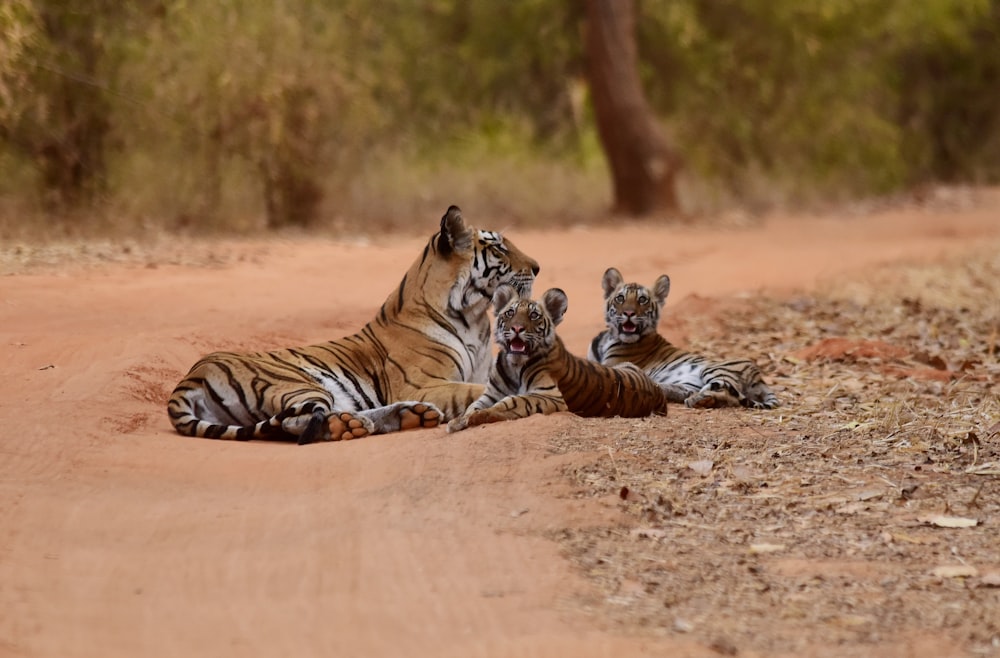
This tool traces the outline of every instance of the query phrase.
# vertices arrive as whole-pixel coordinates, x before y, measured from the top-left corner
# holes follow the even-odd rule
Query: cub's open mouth
[[[510,353],[526,354],[528,350],[525,341],[519,337],[515,336],[508,342],[508,349]]]
[[[630,320],[627,320],[621,324],[621,330],[625,333],[635,333],[638,329],[637,325]]]

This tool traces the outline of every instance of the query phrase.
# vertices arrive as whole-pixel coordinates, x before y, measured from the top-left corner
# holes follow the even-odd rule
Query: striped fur
[[[628,363],[637,365],[662,386],[670,401],[697,408],[728,406],[739,406],[770,409],[779,406],[779,400],[764,382],[758,366],[748,359],[717,361],[679,349],[657,333],[660,310],[669,292],[670,282],[668,275],[659,276],[651,290],[636,283],[625,283],[618,269],[608,268],[602,280],[606,304],[606,329],[594,338],[588,351],[588,360],[609,365]]]
[[[482,394],[491,363],[489,305],[496,288],[504,282],[528,293],[539,265],[498,233],[467,227],[458,208],[452,205],[442,218],[440,228],[371,321],[356,334],[316,345],[257,353],[213,353],[200,360],[177,386],[168,402],[169,417],[179,433],[190,436],[243,440],[258,438],[296,440],[300,443],[351,438],[419,427],[430,427],[461,413]]]
[[[585,417],[638,417],[666,413],[667,401],[661,389],[639,369],[630,364],[608,368],[569,354],[554,327],[561,322],[567,307],[566,294],[558,288],[548,289],[540,302],[528,299],[509,286],[501,286],[493,298],[496,315],[495,340],[500,347],[484,394],[471,405],[464,415],[448,424],[449,433],[481,424],[521,418],[534,414],[548,414],[567,410]]]

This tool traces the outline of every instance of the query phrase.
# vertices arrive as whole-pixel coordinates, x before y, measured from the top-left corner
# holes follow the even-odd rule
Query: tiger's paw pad
[[[421,428],[431,428],[436,427],[442,422],[442,415],[439,409],[431,404],[421,403],[420,403],[401,408],[399,412],[400,430],[407,430]]]
[[[349,412],[338,412],[330,415],[327,420],[329,428],[330,436],[330,441],[348,440],[362,438],[367,436],[372,433],[373,429],[370,422]]]

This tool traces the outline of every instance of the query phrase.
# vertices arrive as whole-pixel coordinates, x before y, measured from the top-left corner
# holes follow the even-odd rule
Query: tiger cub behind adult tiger
[[[168,403],[168,414],[178,433],[191,436],[243,440],[261,438],[311,441],[345,439],[420,427],[432,427],[463,412],[482,393],[491,363],[489,307],[495,288],[504,282],[528,293],[539,265],[498,233],[466,226],[459,208],[452,205],[441,219],[440,230],[434,234],[371,322],[355,334],[316,345],[249,354],[218,352],[202,358],[176,387]]]
[[[493,299],[496,316],[495,340],[500,349],[492,368],[486,390],[463,415],[449,423],[448,431],[453,432],[477,425],[526,417],[532,414],[548,414],[566,410],[587,417],[636,417],[667,413],[667,400],[661,388],[638,368],[630,364],[608,367],[588,362],[568,352],[554,328],[562,321],[568,305],[566,294],[556,287],[545,292],[540,302],[518,295],[518,291],[509,286],[499,286]]]
[[[662,274],[654,284],[652,291],[636,283],[625,283],[618,269],[608,268],[603,277],[607,328],[594,338],[588,351],[588,360],[609,365],[632,363],[638,366],[662,387],[671,402],[683,402],[687,407],[701,408],[727,406],[739,406],[770,409],[780,405],[777,397],[764,382],[759,368],[752,361],[744,359],[717,361],[677,348],[657,332],[661,308],[669,292],[670,278]]]

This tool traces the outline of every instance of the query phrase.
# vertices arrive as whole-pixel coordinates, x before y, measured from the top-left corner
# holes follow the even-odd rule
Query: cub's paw
[[[437,427],[443,419],[443,415],[437,407],[431,404],[420,402],[406,405],[399,409],[399,418],[400,430],[406,430],[422,428],[430,428]]]
[[[690,408],[713,408],[741,406],[743,396],[732,386],[724,382],[715,380],[708,383],[699,391],[691,395],[685,399],[685,405]]]
[[[481,425],[511,420],[517,417],[517,416],[490,408],[485,409],[480,409],[464,415],[451,421],[448,426],[448,432],[454,432]]]
[[[453,419],[447,424],[447,432],[450,433],[461,431],[469,427],[469,417],[464,415]]]
[[[715,396],[710,393],[699,392],[691,395],[684,400],[685,406],[689,408],[702,409],[724,406]]]
[[[328,440],[335,441],[356,439],[365,437],[374,432],[374,425],[370,420],[361,416],[357,416],[350,412],[334,412],[328,416],[326,420],[329,429]]]
[[[769,394],[761,399],[750,399],[748,405],[746,405],[754,409],[774,409],[780,406],[780,402],[774,394]]]

